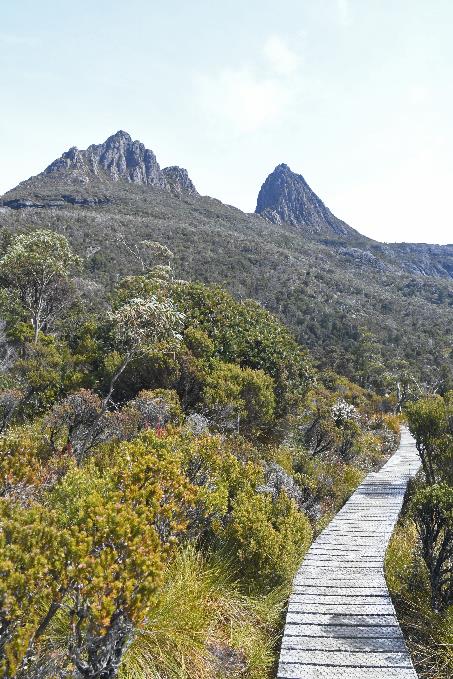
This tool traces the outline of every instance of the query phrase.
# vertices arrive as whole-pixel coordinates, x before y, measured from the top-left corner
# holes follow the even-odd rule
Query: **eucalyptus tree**
[[[15,236],[0,261],[0,281],[10,297],[8,301],[18,304],[29,317],[34,331],[34,344],[38,341],[39,332],[54,318],[65,304],[65,290],[70,273],[80,264],[80,258],[73,254],[66,238],[62,235],[46,229],[42,229]]]

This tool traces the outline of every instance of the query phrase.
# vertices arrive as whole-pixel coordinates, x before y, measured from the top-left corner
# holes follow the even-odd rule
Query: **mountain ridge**
[[[103,207],[123,201],[134,193],[133,187],[142,187],[147,191],[161,191],[187,203],[202,199],[185,169],[175,165],[161,169],[154,153],[139,141],[133,141],[129,133],[119,130],[100,144],[92,144],[85,151],[72,147],[47,166],[44,171],[24,181],[0,197],[0,209],[61,209],[68,205],[76,207]],[[318,241],[341,254],[346,264],[351,262],[383,271],[390,266],[399,267],[412,274],[453,279],[453,245],[444,245],[409,243],[381,243],[365,236],[334,215],[310,187],[302,175],[295,173],[285,163],[281,163],[268,176],[259,191],[255,213],[246,217],[263,219],[280,229],[286,224],[300,232],[305,238]],[[141,193],[136,202],[140,202],[146,194]]]

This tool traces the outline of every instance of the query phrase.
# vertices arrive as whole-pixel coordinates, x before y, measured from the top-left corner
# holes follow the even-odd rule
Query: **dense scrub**
[[[80,262],[72,256],[65,240],[49,231],[30,232],[10,242],[0,263],[2,320],[0,399],[0,675],[12,679],[47,677],[157,679],[271,676],[283,608],[290,581],[314,535],[349,496],[368,469],[376,467],[396,447],[399,421],[390,413],[395,401],[376,395],[331,371],[317,371],[310,357],[280,322],[254,301],[237,301],[220,288],[174,280],[167,263],[152,265],[142,275],[119,280],[111,294],[77,274]],[[147,244],[155,256],[169,259],[169,251],[157,244]],[[29,275],[10,277],[11,266],[18,265]],[[64,267],[56,252],[67,252]]]
[[[410,405],[407,410],[410,429],[415,438],[422,465],[422,471],[410,487],[405,512],[393,537],[387,556],[386,569],[388,582],[420,676],[432,679],[448,679],[453,672],[453,393],[423,399]]]
[[[407,643],[418,674],[421,679],[450,679],[453,669],[453,612],[451,606],[443,611],[434,611],[431,604],[431,592],[428,573],[422,557],[420,543],[416,528],[412,520],[406,516],[400,521],[390,543],[386,559],[386,578]]]

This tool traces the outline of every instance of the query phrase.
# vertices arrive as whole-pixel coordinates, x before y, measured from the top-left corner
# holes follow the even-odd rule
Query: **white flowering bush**
[[[111,316],[114,327],[114,337],[119,349],[126,354],[135,354],[143,347],[167,340],[181,341],[181,331],[183,327],[184,315],[176,309],[171,300],[161,300],[154,296],[146,298],[133,298],[117,309]]]
[[[332,417],[336,425],[340,427],[349,420],[358,421],[358,411],[354,406],[340,397],[333,405],[331,411]]]

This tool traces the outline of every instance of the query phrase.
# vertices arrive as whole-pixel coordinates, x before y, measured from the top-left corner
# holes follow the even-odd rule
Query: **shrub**
[[[411,507],[414,518],[421,540],[423,555],[430,577],[432,607],[436,611],[441,610],[453,604],[453,487],[442,484],[421,488],[414,496]]]
[[[12,427],[0,437],[0,496],[9,494],[19,487],[25,490],[27,486],[37,485],[42,481],[46,462],[50,458],[51,450],[43,435],[38,422],[33,425]]]
[[[303,513],[298,510],[294,501],[289,499],[285,493],[281,492],[275,502],[270,495],[258,495],[247,491],[239,493],[234,502],[230,521],[224,531],[224,536],[228,545],[237,555],[242,572],[249,580],[252,587],[257,584],[266,587],[280,585],[293,576],[297,566],[302,560],[312,538],[312,532],[309,521]]]
[[[142,429],[151,428],[160,428],[170,423],[177,425],[181,423],[183,418],[183,414],[179,398],[175,390],[163,389],[156,389],[154,390],[142,390],[135,399],[131,400],[123,410],[124,414],[133,419],[137,433]]]
[[[3,645],[3,659],[9,675],[19,666],[25,667],[34,654],[34,646],[66,600],[69,615],[66,655],[75,667],[75,677],[114,676],[135,626],[140,626],[146,617],[161,581],[163,569],[187,523],[187,513],[195,495],[181,468],[182,459],[165,441],[149,434],[140,439],[112,447],[109,462],[103,466],[100,459],[81,468],[73,468],[51,491],[44,506],[4,513],[1,518],[2,566],[3,579],[0,594],[0,617],[9,620],[11,610],[15,615],[9,626],[13,631]],[[21,587],[17,587],[17,573],[22,574]]]
[[[272,422],[275,409],[275,399],[273,391],[273,380],[261,370],[253,370],[249,368],[241,368],[235,364],[218,363],[215,369],[207,378],[203,393],[203,402],[214,421],[221,430],[251,433],[269,426]]]
[[[402,517],[393,535],[386,554],[385,569],[387,583],[395,605],[399,621],[401,625],[419,676],[434,677],[438,679],[450,679],[453,673],[453,605],[440,613],[432,610],[431,603],[431,595],[428,572],[420,553],[420,544],[416,526],[410,518]]]

